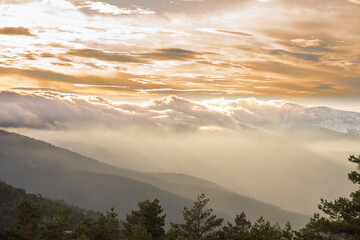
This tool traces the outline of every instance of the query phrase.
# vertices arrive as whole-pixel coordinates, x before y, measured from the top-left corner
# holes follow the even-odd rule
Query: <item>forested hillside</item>
[[[27,199],[40,207],[42,214],[44,219],[51,219],[61,211],[65,214],[69,216],[69,224],[79,224],[81,220],[88,217],[92,218],[96,218],[100,216],[100,213],[93,211],[84,209],[66,204],[64,201],[58,200],[53,200],[45,198],[40,195],[32,194],[28,194],[22,189],[15,188],[5,183],[0,181],[0,232],[7,228],[10,224],[14,223],[18,220],[16,213],[16,207],[22,200]]]
[[[62,206],[61,210],[54,212],[55,207],[59,207],[55,202],[35,195],[27,194],[22,189],[16,189],[2,182],[0,191],[9,197],[2,198],[8,207],[3,207],[2,221],[8,220],[0,231],[0,239],[9,240],[103,240],[182,240],[222,239],[226,240],[243,239],[260,239],[265,236],[269,239],[276,239],[280,237],[292,237],[294,233],[288,223],[283,230],[278,224],[272,225],[261,217],[253,224],[247,220],[244,212],[236,216],[235,224],[229,223],[223,225],[225,219],[217,217],[208,206],[209,199],[205,198],[204,194],[199,195],[191,208],[183,208],[183,220],[178,223],[171,223],[171,227],[168,231],[164,228],[166,216],[158,199],[140,201],[137,208],[128,213],[122,222],[113,207],[104,214],[86,214],[85,210],[79,218],[75,207]],[[18,201],[17,205],[9,207],[15,200]]]

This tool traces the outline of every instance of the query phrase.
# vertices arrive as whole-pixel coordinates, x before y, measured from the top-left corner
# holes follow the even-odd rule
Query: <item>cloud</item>
[[[13,90],[30,91],[37,91],[52,92],[65,93],[70,94],[74,94],[76,93],[67,91],[59,90],[48,88],[28,88],[24,87],[22,88],[13,88]]]
[[[74,49],[70,51],[66,54],[76,56],[89,58],[93,58],[106,61],[123,62],[144,63],[142,62],[145,62],[140,59],[126,54],[110,53],[101,50],[91,49]]]
[[[81,6],[80,8],[88,10],[95,11],[99,13],[115,15],[124,15],[139,14],[143,15],[154,14],[155,12],[153,11],[144,9],[140,7],[125,8],[121,8],[117,6],[105,2],[97,1],[85,1]]]
[[[24,36],[36,34],[36,37],[17,37],[1,34],[1,68],[8,67],[14,70],[1,70],[1,90],[19,87],[50,88],[76,92],[80,89],[70,83],[93,85],[89,89],[82,88],[81,93],[93,95],[111,96],[124,92],[127,86],[133,97],[142,98],[165,96],[170,93],[201,95],[232,96],[259,96],[293,98],[314,98],[333,96],[346,98],[351,95],[353,103],[359,95],[360,88],[354,79],[359,75],[359,33],[357,27],[360,23],[359,12],[356,5],[343,0],[293,1],[277,0],[265,4],[252,0],[233,1],[229,0],[179,1],[164,1],[124,0],[120,1],[108,0],[96,1],[76,0],[61,0],[57,1],[41,0],[25,1],[7,0],[0,3],[0,22],[9,28],[2,28],[4,32],[13,32]],[[314,86],[313,81],[322,82],[336,86],[336,91],[326,86]],[[140,75],[135,78],[124,76],[123,72],[130,75]],[[217,74],[217,80],[208,76]],[[190,78],[186,76],[198,76]]]
[[[30,36],[34,36],[30,31],[29,29],[22,27],[2,27],[4,28],[0,28],[0,34],[7,35],[19,35]]]
[[[51,128],[61,127],[67,124],[90,124],[109,125],[123,127],[135,125],[142,126],[161,126],[165,128],[182,128],[193,129],[201,126],[214,124],[225,127],[236,126],[236,122],[230,117],[218,112],[209,109],[202,105],[180,98],[173,96],[154,100],[141,104],[122,103],[116,104],[98,97],[83,97],[72,94],[63,94],[52,92],[37,92],[25,94],[20,94],[13,92],[2,92],[0,95],[0,126],[7,127]]]
[[[299,39],[293,39],[292,38],[291,43],[298,45],[302,47],[316,47],[321,45],[321,40],[317,39],[305,40],[307,39],[301,39],[297,38]]]
[[[68,52],[67,55],[77,56],[81,57],[90,58],[94,58],[99,60],[108,61],[128,63],[149,63],[149,61],[153,61],[157,60],[166,61],[173,60],[180,61],[184,61],[196,58],[202,54],[200,53],[189,50],[187,50],[176,48],[170,48],[166,49],[158,49],[154,51],[147,53],[135,53],[131,55],[125,53],[119,54],[121,53],[106,52],[101,50],[93,49],[73,49]]]
[[[317,87],[317,88],[324,89],[329,89],[334,90],[334,85],[333,84],[321,83],[323,84],[319,84]]]
[[[141,54],[140,56],[144,58],[146,58],[154,60],[171,60],[184,61],[197,58],[198,56],[202,55],[201,53],[183,49],[177,48],[169,48],[165,49],[159,49],[153,52]]]
[[[215,99],[199,102],[175,96],[169,96],[152,100],[139,104],[124,102],[118,103],[94,96],[81,96],[73,94],[50,91],[35,91],[26,93],[6,92],[0,92],[0,127],[50,128],[61,128],[71,125],[83,126],[89,124],[117,127],[128,127],[135,126],[177,130],[182,129],[192,130],[223,129],[238,130],[242,125],[266,129],[280,129],[294,126],[301,124],[324,127],[334,131],[346,132],[354,129],[360,132],[360,113],[354,113],[335,110],[318,108],[307,108],[303,106],[280,100],[260,101],[253,98],[232,100]],[[342,121],[340,125],[336,125],[334,121]]]
[[[215,30],[218,32],[232,35],[245,37],[249,37],[253,36],[252,34],[235,31],[221,30]]]
[[[360,4],[360,0],[348,0],[348,2],[358,4]]]
[[[272,50],[271,49],[270,54],[277,55],[286,55],[290,56],[307,61],[311,61],[318,62],[320,56],[315,54],[303,53],[291,52],[284,50]]]
[[[59,73],[51,71],[39,69],[24,69],[10,68],[0,67],[0,75],[5,75],[3,76],[12,75],[18,75],[31,78],[50,81],[57,81],[75,83],[81,83],[81,80],[73,76],[61,73]]]

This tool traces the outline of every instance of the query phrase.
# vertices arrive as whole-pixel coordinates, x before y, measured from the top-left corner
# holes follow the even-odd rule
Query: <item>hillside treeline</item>
[[[289,222],[283,229],[277,224],[273,225],[262,217],[253,223],[249,221],[244,212],[237,215],[233,222],[224,223],[223,219],[216,216],[211,209],[207,207],[209,201],[204,194],[199,195],[191,208],[183,208],[183,221],[179,223],[172,223],[169,230],[165,232],[165,215],[158,199],[152,201],[146,200],[138,203],[138,209],[132,211],[125,216],[124,220],[120,220],[114,208],[97,217],[93,217],[86,215],[79,221],[70,221],[74,214],[63,208],[51,218],[45,217],[39,201],[33,197],[27,197],[21,200],[15,208],[16,216],[16,221],[1,233],[1,239],[8,240],[217,240],[329,240],[360,240],[360,190],[351,193],[349,198],[340,197],[334,201],[321,200],[319,207],[322,213],[315,213],[306,226],[297,231],[293,231]],[[350,156],[349,160],[357,165],[355,170],[348,174],[349,180],[360,186],[360,157]],[[2,217],[6,208],[2,206]]]

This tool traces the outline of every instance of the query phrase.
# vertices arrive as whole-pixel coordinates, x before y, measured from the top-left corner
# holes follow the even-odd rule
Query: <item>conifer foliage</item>
[[[150,234],[153,240],[162,240],[165,236],[165,232],[164,227],[166,214],[162,215],[163,210],[158,199],[153,200],[155,201],[146,200],[138,203],[139,210],[132,210],[130,214],[127,214],[126,219],[123,224],[124,226],[123,235],[131,240],[134,232],[138,234],[145,229],[148,234]]]
[[[41,214],[40,207],[32,202],[28,199],[23,199],[16,208],[16,212],[18,217],[18,222],[10,227],[6,234],[9,240],[36,240],[40,238],[41,218],[42,218]]]
[[[185,223],[177,224],[172,223],[169,235],[169,239],[188,240],[210,240],[217,239],[219,234],[216,230],[220,227],[223,221],[223,218],[218,218],[212,214],[213,209],[207,208],[207,205],[210,199],[206,199],[204,193],[198,197],[192,209],[184,208],[183,215]]]

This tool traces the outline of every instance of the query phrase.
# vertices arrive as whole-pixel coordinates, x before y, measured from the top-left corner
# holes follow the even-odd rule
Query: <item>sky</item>
[[[234,99],[254,97],[263,100],[284,99],[307,105],[327,105],[360,112],[360,0],[225,0],[221,1],[213,0],[107,0],[99,1],[65,0],[0,0],[0,90],[7,91],[58,91],[71,94],[97,96],[116,101],[142,102],[172,95],[194,100],[204,100],[217,98]]]

